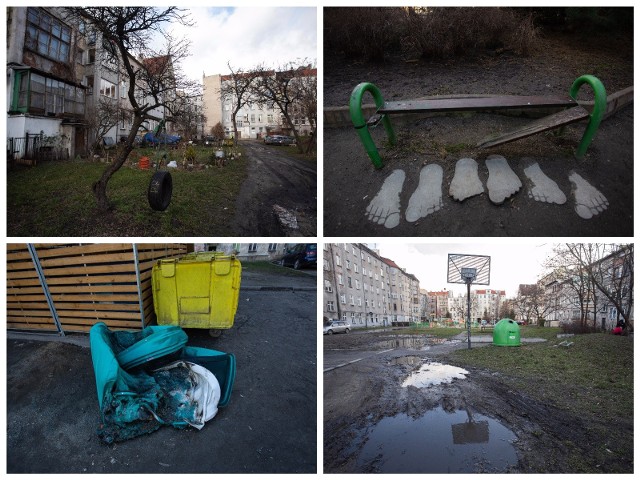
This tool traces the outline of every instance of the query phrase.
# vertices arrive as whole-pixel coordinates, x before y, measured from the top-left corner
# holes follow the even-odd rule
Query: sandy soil
[[[603,122],[585,158],[579,162],[573,155],[585,127],[581,124],[568,127],[561,137],[548,132],[509,144],[480,151],[474,147],[478,141],[495,132],[505,131],[527,123],[526,119],[489,114],[468,114],[433,118],[407,117],[393,121],[400,141],[392,148],[379,148],[386,165],[380,170],[374,170],[353,128],[324,128],[324,234],[331,236],[633,236],[633,105]],[[599,76],[609,94],[633,85],[633,48],[631,39],[602,40],[555,34],[542,39],[540,47],[531,57],[524,58],[492,52],[470,59],[465,58],[444,62],[407,63],[401,58],[392,58],[382,65],[349,64],[335,57],[325,60],[324,106],[344,106],[357,82],[369,81],[377,85],[387,100],[409,99],[432,95],[476,94],[566,95],[574,79],[587,72]],[[491,154],[503,155],[523,183],[521,190],[501,205],[490,203],[487,193],[459,202],[447,196],[456,161],[464,157],[475,158],[480,165],[479,176],[485,187],[488,173],[483,161]],[[420,169],[427,163],[437,163],[444,168],[442,209],[415,222],[403,220],[411,193],[417,188]],[[397,227],[389,229],[371,222],[364,212],[389,173],[400,168],[407,174],[400,198],[402,220]],[[576,215],[572,184],[568,178],[574,170],[603,194],[609,203],[607,210],[587,220]],[[556,182],[568,199],[564,205],[540,203],[528,196],[529,185],[523,171],[532,161],[537,161],[545,174]],[[372,132],[377,145],[383,147],[386,139],[380,126]],[[582,87],[578,99],[591,99],[589,89]]]

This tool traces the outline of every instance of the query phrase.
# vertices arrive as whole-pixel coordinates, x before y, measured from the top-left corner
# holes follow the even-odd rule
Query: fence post
[[[142,295],[141,278],[139,264],[139,255],[138,251],[137,244],[133,243],[132,246],[133,246],[134,266],[135,266],[136,278],[139,300],[139,306],[141,318],[142,325],[142,329],[146,328],[145,327],[145,316]]]
[[[58,316],[56,308],[52,298],[51,297],[49,288],[37,254],[36,249],[34,244],[28,243],[27,247],[33,263],[46,299],[49,309],[59,334],[64,337],[65,334]]]

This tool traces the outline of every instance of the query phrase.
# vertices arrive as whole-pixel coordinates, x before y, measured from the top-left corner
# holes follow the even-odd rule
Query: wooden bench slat
[[[445,98],[439,99],[412,100],[402,101],[386,102],[376,113],[413,113],[459,111],[506,109],[541,108],[548,108],[552,107],[563,108],[576,106],[577,102],[570,97],[522,96],[490,96],[484,97]]]
[[[503,144],[533,135],[539,133],[583,120],[590,117],[590,113],[580,105],[572,108],[544,117],[505,134],[486,138],[476,145],[480,148],[486,148]]]

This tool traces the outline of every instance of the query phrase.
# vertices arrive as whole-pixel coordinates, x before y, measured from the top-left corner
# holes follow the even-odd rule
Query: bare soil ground
[[[315,162],[295,158],[290,149],[295,147],[264,145],[261,141],[247,140],[242,143],[249,161],[248,176],[242,185],[236,200],[236,213],[233,223],[233,229],[237,235],[252,236],[316,236],[317,224],[317,170]],[[295,226],[286,220],[295,217]]]
[[[470,114],[424,118],[415,116],[394,120],[399,140],[397,146],[384,149],[386,139],[382,126],[372,131],[385,163],[382,169],[374,170],[353,128],[324,128],[324,226],[326,235],[433,236],[633,236],[633,106],[629,106],[603,122],[584,159],[578,162],[573,155],[584,130],[584,124],[569,126],[561,137],[548,132],[509,144],[480,151],[473,146],[488,135],[526,124],[527,119],[490,114]],[[633,85],[633,39],[628,37],[607,38],[555,33],[541,38],[539,48],[529,57],[518,57],[509,53],[486,52],[473,57],[439,61],[421,60],[409,63],[399,56],[377,65],[345,62],[338,57],[325,58],[324,106],[346,106],[353,87],[364,80],[378,85],[386,100],[410,99],[434,95],[473,94],[566,95],[573,81],[588,72],[600,78],[609,94]],[[436,162],[444,168],[442,209],[414,223],[403,221],[396,228],[388,229],[367,219],[365,210],[387,176],[395,169],[405,170],[406,178],[401,196],[401,215],[417,185],[420,170],[425,164]],[[488,174],[483,161],[490,154],[503,155],[523,182],[521,190],[502,205],[492,204],[485,193],[460,203],[447,196],[456,161],[464,156],[478,160],[480,180],[485,186]],[[570,171],[577,172],[606,197],[609,203],[607,210],[587,221],[575,214]],[[524,168],[532,161],[537,161],[544,172],[557,183],[568,199],[564,205],[540,203],[528,197]],[[590,88],[582,87],[577,99],[592,100]]]
[[[361,360],[323,373],[324,397],[324,473],[378,472],[378,461],[364,465],[359,457],[371,428],[383,419],[401,414],[417,419],[437,406],[448,412],[464,410],[494,418],[515,433],[516,439],[513,443],[519,461],[501,471],[506,473],[633,472],[633,447],[620,444],[620,438],[633,439],[633,416],[621,413],[613,421],[587,411],[577,412],[561,407],[552,400],[554,393],[574,398],[576,402],[589,402],[589,391],[570,393],[567,385],[552,385],[552,391],[535,392],[530,389],[516,387],[515,378],[527,380],[517,368],[509,372],[469,365],[462,365],[469,373],[468,378],[425,388],[401,388],[402,381],[418,367],[412,364],[403,364],[399,359],[421,357],[425,362],[432,361],[460,365],[453,352],[466,348],[466,340],[438,342],[424,349],[396,347],[390,351],[384,342],[399,335],[387,332],[359,333],[324,337],[325,369],[332,356],[351,354]],[[476,472],[495,471],[481,458],[477,458]],[[399,431],[396,440],[402,441]],[[619,338],[620,343],[630,339]]]

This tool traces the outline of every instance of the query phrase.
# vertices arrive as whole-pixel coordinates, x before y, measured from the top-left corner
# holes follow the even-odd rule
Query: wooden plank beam
[[[527,137],[535,134],[554,129],[589,118],[589,112],[581,106],[578,106],[573,108],[556,113],[534,121],[522,127],[502,135],[489,137],[479,142],[476,146],[480,148],[487,148],[503,144]]]
[[[560,108],[575,107],[578,103],[570,97],[524,96],[488,96],[486,97],[440,98],[436,99],[414,100],[387,102],[376,112],[381,114],[390,113],[415,113],[438,112],[468,111],[541,108]]]

